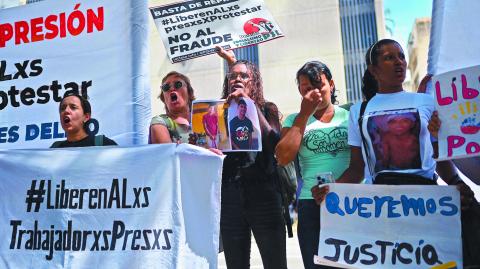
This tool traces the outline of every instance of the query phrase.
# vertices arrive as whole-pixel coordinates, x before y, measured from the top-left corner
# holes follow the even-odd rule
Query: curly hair
[[[193,100],[195,100],[194,91],[193,87],[191,85],[190,79],[185,75],[176,71],[172,71],[165,75],[162,79],[162,86],[165,81],[166,81],[168,77],[173,76],[179,77],[181,79],[186,83],[188,96],[189,100],[188,101],[189,108],[191,109]],[[164,103],[165,107],[165,110],[168,114],[168,109],[166,103],[165,105],[164,93],[162,89],[158,97]]]
[[[249,61],[243,60],[239,60],[230,66],[230,70],[235,66],[241,64],[245,65],[249,71],[252,77],[249,82],[250,90],[249,97],[257,104],[261,107],[265,104],[263,93],[263,85],[261,75],[259,70],[257,66]],[[222,99],[227,98],[230,93],[229,85],[229,81],[227,76],[225,76],[223,86]]]

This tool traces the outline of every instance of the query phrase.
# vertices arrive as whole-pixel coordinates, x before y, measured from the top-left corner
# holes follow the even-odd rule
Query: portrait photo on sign
[[[232,146],[231,151],[262,151],[261,138],[261,132],[256,107],[252,100],[244,98],[242,98],[237,101],[231,100],[228,110],[228,123],[231,145]]]
[[[222,150],[229,150],[232,148],[229,139],[226,121],[225,108],[226,104],[224,100],[200,100],[196,101],[193,101],[192,108],[192,120],[191,118],[193,135],[191,140],[195,145],[206,148],[214,148]]]
[[[372,147],[375,154],[375,171],[390,170],[421,169],[421,162],[419,138],[420,130],[420,120],[418,111],[411,109],[412,110],[390,111],[386,111],[380,114],[374,115],[369,117],[367,123],[367,128]]]

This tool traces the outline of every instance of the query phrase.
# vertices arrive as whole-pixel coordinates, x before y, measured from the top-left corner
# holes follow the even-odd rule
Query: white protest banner
[[[60,1],[48,0],[28,5],[0,10],[0,93],[0,148],[45,148],[51,145],[55,140],[64,139],[65,135],[61,127],[59,116],[59,102],[65,93],[72,91],[87,95],[92,106],[92,119],[90,128],[94,134],[105,134],[121,145],[143,144],[147,141],[148,121],[150,117],[150,102],[149,81],[146,61],[148,26],[148,6],[146,0],[98,0]]]
[[[435,106],[442,123],[438,136],[439,152],[438,160],[480,156],[480,116],[479,114],[480,100],[479,94],[480,90],[480,82],[478,78],[480,75],[480,66],[469,67],[437,75],[432,78],[435,96]]]
[[[398,186],[354,184],[329,184],[330,190],[321,206],[321,227],[318,254],[315,258],[316,263],[334,265],[346,268],[429,268],[450,262],[456,263],[458,269],[462,268],[462,248],[460,214],[460,199],[458,191],[452,186]]]
[[[0,150],[0,183],[0,214],[2,218],[0,225],[0,258],[3,267],[10,268],[217,268],[220,209],[220,195],[222,158],[204,149],[188,145],[167,144],[132,147],[101,147],[35,150]]]
[[[262,0],[224,0],[220,1],[202,0],[193,0],[150,8],[153,17],[171,62],[175,63],[215,53],[215,45],[221,46],[226,49],[237,48],[256,44],[282,37],[283,33],[275,21]]]

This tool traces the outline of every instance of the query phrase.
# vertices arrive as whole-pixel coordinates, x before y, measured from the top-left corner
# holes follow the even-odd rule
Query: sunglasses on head
[[[233,80],[237,79],[238,76],[240,76],[241,80],[247,80],[251,77],[250,76],[248,73],[242,72],[230,72],[232,73],[228,73],[227,76],[229,80]]]
[[[183,87],[183,83],[180,81],[176,81],[174,82],[173,83],[173,87],[177,90]],[[172,86],[168,83],[164,83],[161,87],[162,91],[165,92],[169,91],[171,87]]]

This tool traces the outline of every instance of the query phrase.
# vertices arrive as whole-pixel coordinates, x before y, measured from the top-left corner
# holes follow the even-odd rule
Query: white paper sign
[[[282,32],[262,0],[225,0],[221,1],[203,0],[193,0],[150,8],[153,17],[171,62],[175,63],[215,53],[215,45],[221,46],[226,49],[243,47],[269,41],[283,36]]]
[[[435,76],[432,78],[435,97],[435,106],[442,123],[439,133],[438,141],[439,143],[439,159],[452,159],[477,156],[480,156],[480,116],[479,112],[480,104],[480,82],[478,78],[480,75],[480,66],[460,69]]]
[[[348,268],[429,268],[450,262],[456,263],[457,269],[462,268],[462,254],[459,194],[454,186],[403,186],[348,184],[329,184],[330,190],[321,206],[321,225],[318,256],[314,258],[316,263],[328,264]]]
[[[144,144],[147,140],[148,122],[150,118],[150,99],[144,96],[150,96],[149,81],[146,62],[148,26],[148,6],[146,0],[98,0],[60,1],[48,0],[28,5],[0,10],[0,148],[47,148],[56,140],[66,139],[59,120],[59,102],[65,93],[72,91],[87,95],[92,106],[92,119],[90,127],[94,134],[103,134],[113,139],[120,145]]]
[[[2,217],[0,223],[0,256],[2,267],[11,268],[217,268],[220,209],[220,195],[222,158],[203,149],[188,145],[167,144],[125,148],[115,147],[99,147],[41,150],[0,150],[0,183],[0,213]]]

